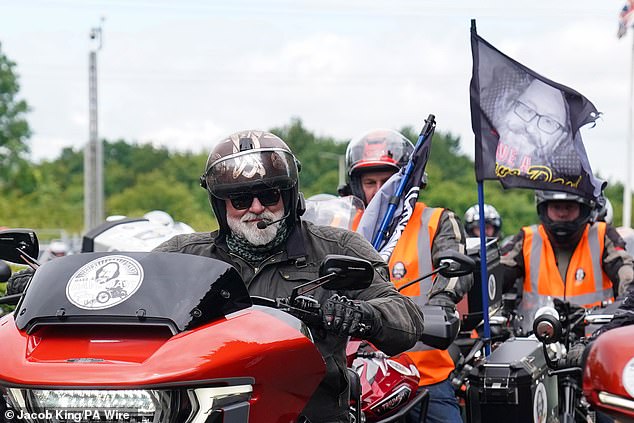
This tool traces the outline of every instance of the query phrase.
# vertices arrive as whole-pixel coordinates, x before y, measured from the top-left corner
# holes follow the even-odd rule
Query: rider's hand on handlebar
[[[428,300],[428,305],[434,305],[443,307],[446,310],[454,313],[456,309],[455,304],[451,297],[447,294],[441,292],[435,295]]]
[[[585,350],[587,346],[586,342],[582,341],[572,345],[567,353],[565,358],[561,359],[559,367],[582,367],[583,363],[583,355]]]
[[[26,286],[33,276],[35,271],[31,268],[27,268],[14,273],[11,275],[7,282],[6,291],[7,295],[20,294],[25,290]]]
[[[380,329],[381,322],[374,308],[370,305],[363,301],[350,300],[346,297],[335,294],[322,305],[322,311],[323,323],[326,329],[331,332],[343,336],[353,336],[363,338],[370,337],[377,333]]]

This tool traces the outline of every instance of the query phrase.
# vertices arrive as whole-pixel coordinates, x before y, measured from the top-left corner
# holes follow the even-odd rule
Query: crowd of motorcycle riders
[[[345,346],[349,337],[365,339],[389,355],[406,351],[421,373],[420,388],[430,391],[425,422],[459,423],[463,421],[456,393],[450,381],[456,359],[446,350],[432,349],[419,341],[424,326],[418,307],[431,304],[450,314],[456,314],[456,306],[473,286],[473,275],[448,278],[438,275],[398,292],[398,288],[427,273],[437,265],[439,255],[448,250],[466,253],[466,238],[480,236],[479,207],[475,205],[466,210],[462,219],[451,209],[426,206],[424,190],[387,264],[364,238],[355,232],[335,227],[315,225],[301,218],[305,205],[299,186],[300,163],[283,140],[271,133],[253,130],[234,133],[217,144],[209,155],[200,183],[207,191],[210,204],[219,223],[217,231],[178,235],[157,247],[156,251],[187,253],[215,258],[232,264],[242,276],[251,295],[274,297],[287,295],[294,286],[317,275],[318,264],[325,255],[333,253],[359,257],[370,261],[376,270],[370,288],[344,296],[317,289],[315,296],[321,305],[325,332],[314,340],[326,363],[328,373],[302,414],[310,422],[347,422],[349,402],[345,369]],[[550,299],[560,297],[587,308],[617,299],[624,299],[614,319],[585,342],[589,342],[610,328],[634,323],[634,290],[628,290],[634,276],[633,258],[627,253],[625,241],[611,224],[612,209],[608,199],[597,201],[568,193],[553,191],[534,191],[538,224],[524,227],[514,236],[503,237],[501,216],[493,205],[484,204],[486,237],[498,239],[504,275],[504,291],[517,293],[516,313],[524,324],[517,328],[518,335],[528,335],[532,328],[529,324],[536,309]],[[379,129],[370,131],[352,140],[346,150],[347,184],[338,189],[340,196],[355,195],[367,205],[387,180],[407,163],[414,146],[405,136],[393,130]],[[28,269],[14,273],[8,281],[7,294],[21,293],[34,271]],[[414,407],[407,419],[419,422],[422,409]],[[569,359],[580,358],[584,348],[570,350]],[[356,227],[361,216],[361,210],[353,221]]]

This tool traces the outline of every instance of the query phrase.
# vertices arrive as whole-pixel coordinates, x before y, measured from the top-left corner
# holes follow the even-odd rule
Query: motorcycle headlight
[[[248,421],[251,395],[253,389],[251,385],[235,385],[219,387],[207,387],[173,390],[116,390],[38,389],[2,388],[8,407],[15,412],[15,416],[29,422],[72,423],[82,422],[119,421],[157,423],[182,422],[194,423],[211,422],[221,422],[230,416],[229,421]]]
[[[45,409],[68,408],[82,408],[97,409],[105,407],[108,408],[115,408],[121,410],[137,410],[139,414],[145,415],[150,414],[154,414],[160,406],[160,394],[155,391],[137,390],[112,391],[106,390],[95,390],[91,391],[79,390],[33,390],[31,392],[38,406]]]
[[[172,396],[170,391],[153,390],[72,390],[7,388],[6,392],[9,404],[13,408],[28,414],[32,421],[74,421],[127,420],[131,417],[143,418],[150,422],[155,421],[169,421],[170,410],[172,403]]]

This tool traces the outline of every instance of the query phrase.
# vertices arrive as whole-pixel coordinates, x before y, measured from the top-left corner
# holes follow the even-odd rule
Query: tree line
[[[210,210],[206,191],[200,187],[198,177],[203,173],[208,151],[192,152],[176,152],[160,147],[121,140],[104,140],[104,156],[105,214],[138,217],[151,210],[159,209],[169,213],[176,219],[187,223],[200,232],[216,228],[217,224]],[[4,200],[0,206],[0,225],[11,227],[60,228],[72,233],[80,233],[83,229],[83,151],[66,147],[56,159],[35,163],[25,160],[13,175],[4,176],[5,180],[1,187]],[[473,161],[460,151],[459,138],[439,130],[433,137],[430,157],[427,165],[428,187],[421,193],[420,200],[431,206],[440,206],[452,209],[461,217],[466,209],[477,202],[477,194]],[[270,130],[285,141],[301,162],[300,187],[306,197],[321,193],[336,194],[338,185],[338,163],[331,156],[345,154],[346,140],[318,136],[303,126],[302,121],[296,117],[287,125]],[[497,182],[486,182],[485,187],[485,200],[496,207],[502,216],[504,233],[509,234],[517,232],[521,226],[534,223],[537,219],[531,190],[503,190]],[[608,195],[614,204],[617,224],[620,220],[622,186],[616,184],[608,188]],[[408,126],[400,131],[415,143],[418,137],[416,130]]]

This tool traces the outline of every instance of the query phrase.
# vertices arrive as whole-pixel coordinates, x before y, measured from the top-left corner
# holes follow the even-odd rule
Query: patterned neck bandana
[[[252,265],[257,265],[270,256],[284,243],[288,236],[288,226],[286,221],[283,221],[280,225],[274,239],[270,242],[264,245],[257,246],[250,243],[243,237],[231,233],[225,238],[230,252],[239,256]]]

